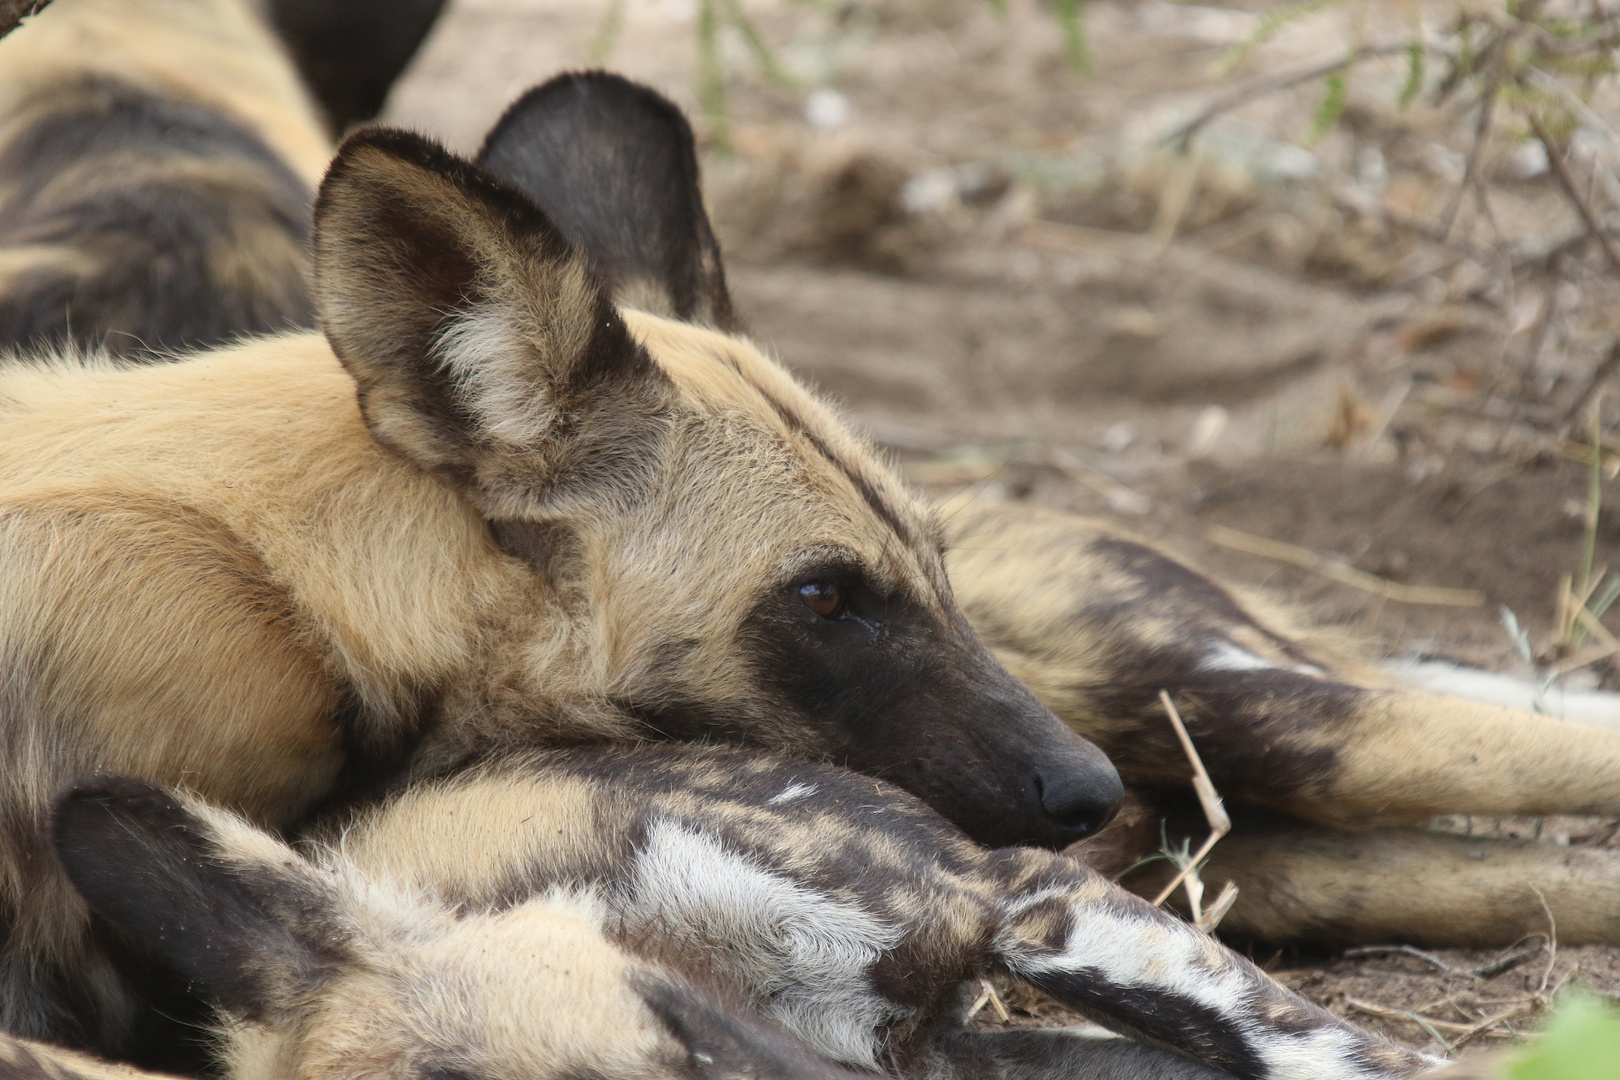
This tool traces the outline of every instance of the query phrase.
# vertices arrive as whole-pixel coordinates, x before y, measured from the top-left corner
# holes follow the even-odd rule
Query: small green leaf
[[[1409,106],[1416,98],[1422,89],[1425,75],[1425,51],[1421,41],[1415,39],[1407,45],[1408,59],[1407,77],[1398,99],[1399,107],[1403,109]]]
[[[1080,0],[1054,0],[1057,17],[1062,29],[1065,51],[1071,69],[1077,74],[1087,74],[1090,70],[1090,56],[1080,10]]]
[[[1257,46],[1265,43],[1289,25],[1308,16],[1346,2],[1346,0],[1299,0],[1261,15],[1249,38],[1230,47],[1222,58],[1218,68],[1224,72],[1230,72]]]
[[[1348,81],[1347,73],[1338,72],[1325,77],[1326,93],[1314,117],[1310,137],[1312,141],[1318,140],[1337,124],[1344,110],[1347,101]]]
[[[724,75],[720,54],[719,34],[720,22],[716,7],[718,0],[699,0],[697,27],[699,59],[697,77],[697,95],[708,124],[710,142],[718,152],[725,153],[730,150]]]
[[[591,63],[595,65],[605,64],[616,45],[621,34],[624,14],[627,0],[611,0],[603,19],[591,44],[589,52]]]
[[[744,42],[764,75],[777,86],[792,87],[797,83],[780,65],[773,51],[764,40],[757,27],[742,9],[739,0],[724,0],[727,13],[732,24],[739,32]]]
[[[1611,1080],[1620,1073],[1620,1013],[1588,996],[1572,997],[1555,1013],[1543,1037],[1530,1052],[1508,1067],[1508,1080]]]

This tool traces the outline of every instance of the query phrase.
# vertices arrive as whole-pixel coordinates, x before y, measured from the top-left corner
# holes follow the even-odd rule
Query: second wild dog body
[[[59,803],[54,848],[96,914],[140,940],[225,1011],[220,1040],[229,1080],[371,1076],[620,1076],[623,1062],[645,1056],[647,983],[658,987],[659,1009],[759,1019],[840,1065],[915,1080],[1216,1080],[1370,1080],[1411,1076],[1431,1064],[1306,1002],[1209,937],[1063,856],[1032,848],[983,849],[907,793],[869,777],[741,749],[666,745],[504,753],[447,778],[424,781],[313,835],[313,866],[233,817],[133,780],[92,780]],[[981,1031],[963,1025],[962,1008],[981,978],[997,972],[1025,980],[1111,1027],[1190,1058],[1058,1031]],[[640,975],[614,949],[646,966]]]
[[[330,155],[330,145],[295,70],[247,0],[59,0],[0,40],[0,348],[42,349],[72,342],[122,355],[149,354],[311,323],[307,256],[309,199]]]
[[[720,738],[882,774],[915,792],[982,842],[1066,844],[1105,821],[1122,795],[1113,768],[1001,668],[955,610],[933,521],[868,449],[790,377],[741,339],[616,307],[585,261],[527,200],[417,136],[377,130],[349,140],[325,180],[315,213],[315,294],[326,335],[282,335],[155,366],[64,359],[0,370],[0,712],[3,723],[0,1027],[115,1052],[133,1025],[135,1000],[42,852],[45,806],[56,787],[85,773],[120,772],[193,789],[276,829],[292,826],[324,799],[405,767],[434,768],[490,744]]]

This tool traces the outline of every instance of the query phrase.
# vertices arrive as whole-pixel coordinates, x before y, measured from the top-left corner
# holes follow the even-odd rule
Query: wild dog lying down
[[[954,608],[933,523],[880,462],[820,404],[744,341],[614,306],[580,254],[522,197],[414,135],[376,130],[346,142],[324,182],[315,212],[315,294],[326,336],[295,334],[139,368],[64,359],[0,371],[0,650],[12,675],[0,687],[7,742],[0,778],[6,918],[0,1024],[13,1033],[118,1050],[136,1005],[41,849],[46,800],[65,781],[100,770],[192,787],[270,827],[292,827],[325,797],[406,765],[432,769],[495,743],[717,737],[877,772],[911,789],[982,842],[1067,844],[1111,815],[1122,792],[1112,767],[999,667]]]
[[[301,808],[331,789],[352,790],[359,768],[337,777],[337,761],[346,755],[337,738],[319,721],[323,709],[345,707],[341,729],[348,736],[347,750],[358,750],[358,755],[348,755],[350,763],[375,766],[378,773],[398,764],[376,750],[387,747],[387,738],[375,738],[391,731],[389,715],[377,723],[376,700],[407,715],[411,697],[410,672],[398,659],[418,647],[422,654],[449,640],[455,646],[455,631],[436,637],[411,619],[432,619],[435,614],[466,615],[465,597],[449,596],[450,590],[429,581],[421,596],[411,595],[410,619],[401,627],[390,621],[389,582],[365,578],[374,566],[363,558],[324,569],[337,570],[337,576],[322,575],[321,567],[288,569],[277,563],[277,575],[294,576],[298,589],[290,589],[266,571],[266,561],[251,543],[218,545],[240,537],[232,524],[258,517],[261,502],[275,512],[288,512],[287,492],[271,483],[277,476],[297,476],[302,466],[311,465],[287,491],[309,493],[309,487],[301,486],[312,474],[324,483],[333,479],[329,461],[318,453],[286,462],[282,472],[253,456],[241,439],[220,455],[219,465],[207,463],[207,468],[235,468],[232,462],[252,457],[240,479],[258,478],[245,494],[231,494],[225,485],[238,480],[215,470],[202,508],[153,489],[148,477],[126,490],[115,467],[102,477],[99,505],[94,498],[90,508],[68,506],[52,520],[45,514],[47,536],[69,536],[63,544],[44,544],[53,560],[52,573],[61,568],[70,593],[78,589],[78,578],[94,578],[77,608],[68,594],[53,594],[54,599],[40,607],[58,622],[48,620],[38,630],[45,631],[45,653],[56,654],[50,635],[82,648],[105,649],[83,669],[108,673],[99,687],[83,687],[71,677],[71,664],[39,664],[40,641],[29,641],[30,627],[13,628],[11,641],[23,644],[24,670],[30,665],[44,671],[44,683],[7,688],[20,696],[39,696],[40,688],[58,697],[47,700],[63,727],[43,735],[25,727],[26,738],[17,741],[14,761],[20,761],[16,789],[10,795],[14,818],[24,822],[15,835],[23,840],[24,856],[16,865],[7,887],[18,911],[12,926],[24,926],[5,937],[13,971],[7,981],[22,980],[24,991],[3,998],[9,1018],[21,1017],[37,1029],[60,1027],[63,1031],[99,1024],[115,1042],[120,1025],[127,1025],[130,1005],[106,961],[98,954],[77,955],[66,946],[66,963],[44,970],[45,980],[63,980],[42,994],[32,993],[32,977],[25,969],[29,951],[58,931],[73,939],[73,913],[61,911],[48,873],[30,871],[25,857],[39,807],[52,781],[49,766],[32,775],[30,763],[51,758],[63,746],[74,749],[63,765],[63,773],[100,760],[112,739],[111,758],[129,768],[148,767],[160,780],[190,770],[189,780],[212,773],[212,795],[274,822],[295,819]],[[1226,758],[1236,779],[1227,794],[1243,799],[1254,784],[1258,800],[1268,805],[1291,805],[1308,814],[1315,786],[1298,790],[1294,795],[1278,794],[1278,772],[1267,772],[1268,755],[1281,729],[1272,721],[1308,720],[1297,728],[1315,736],[1331,750],[1344,732],[1366,732],[1366,725],[1345,724],[1343,717],[1356,715],[1356,710],[1311,714],[1311,699],[1254,693],[1257,683],[1241,667],[1206,667],[1202,648],[1227,639],[1246,641],[1255,627],[1286,642],[1286,631],[1279,631],[1276,623],[1242,610],[1243,619],[1230,619],[1233,603],[1226,592],[1159,554],[1122,544],[1096,544],[1089,525],[1066,519],[1072,532],[1072,552],[1086,552],[1098,559],[1053,559],[1053,548],[1046,538],[1037,544],[1023,544],[1018,533],[997,573],[984,573],[985,588],[974,588],[969,569],[956,571],[969,595],[976,597],[977,617],[1008,649],[1008,656],[1028,665],[1031,658],[1050,657],[1050,669],[1040,685],[1074,722],[1110,730],[1110,737],[1127,746],[1132,732],[1151,738],[1163,722],[1150,715],[1144,704],[1152,701],[1153,680],[1163,677],[1173,688],[1191,687],[1205,702],[1227,689],[1225,709],[1193,709],[1195,729],[1202,738],[1226,740]],[[723,281],[712,239],[692,241],[687,233],[674,233],[679,241],[655,260],[647,252],[659,253],[658,244],[631,246],[624,266],[636,271],[647,262],[641,290],[648,303],[658,300],[659,292],[670,299],[660,307],[669,311],[724,323],[716,298],[724,298]],[[1160,627],[1161,613],[1142,623],[1121,620],[1120,614],[1142,604],[1145,569],[1155,561],[1205,584],[1198,589],[1169,591],[1178,603],[1193,596],[1228,623],[1207,622],[1221,633],[1177,638],[1174,635],[1158,635],[1157,665],[1131,667],[1140,628]],[[1345,890],[1330,874],[1288,882],[1283,903],[1265,909],[1267,934],[1341,933],[1341,927],[1315,925],[1311,910],[1328,910],[1324,902],[1345,903]],[[559,569],[579,566],[566,529],[545,538],[529,538],[536,541],[528,552],[535,573],[543,573],[545,589],[557,589],[573,606],[572,616],[580,624],[595,618],[588,608],[596,599],[578,586],[578,576],[551,575]],[[1392,933],[1421,934],[1436,928],[1446,934],[1448,912],[1428,912],[1411,901],[1409,881],[1392,881],[1396,874],[1370,882],[1373,898],[1389,897],[1383,911],[1406,917],[1405,928]],[[373,521],[374,530],[357,540],[332,529],[304,529],[320,559],[348,544],[385,550],[392,544],[417,551],[431,545],[432,538],[400,539],[411,521],[397,521],[393,530]],[[670,182],[658,187],[684,194],[648,200],[655,226],[668,207],[685,207],[683,221],[704,223],[695,184],[695,162],[690,151],[690,135],[665,103],[661,115],[674,115],[686,142],[661,160],[692,173],[687,189]],[[1612,877],[1610,863],[1576,866],[1564,878],[1573,883],[1565,892],[1554,891],[1552,902],[1582,905],[1602,918],[1614,892],[1603,890]],[[1237,859],[1238,869],[1257,868],[1259,886],[1280,866],[1286,871],[1309,869],[1310,851],[1297,844],[1302,827],[1292,825],[1294,841],[1277,849],[1251,844]],[[1525,866],[1543,865],[1542,855],[1511,862],[1499,871],[1500,856],[1488,862],[1474,880],[1501,895],[1516,891],[1529,895],[1523,887]],[[1529,732],[1486,746],[1480,774],[1502,774],[1515,764],[1514,751],[1541,745],[1535,727],[1513,727],[1513,732]],[[117,719],[95,708],[81,709],[81,700],[95,702],[97,693],[128,696],[139,722],[125,741],[118,738]],[[638,156],[599,155],[597,167],[618,171],[605,177],[613,182],[589,189],[605,194],[627,188],[645,194],[645,185],[623,175]],[[582,684],[630,654],[594,658],[577,647],[571,657],[566,643],[559,643],[559,670],[577,661]],[[1429,776],[1429,789],[1436,789],[1431,778],[1455,769],[1455,764],[1411,754],[1411,766],[1406,773],[1392,775],[1421,790]],[[1365,857],[1368,850],[1387,850],[1391,834],[1376,834],[1367,842],[1335,832],[1303,832],[1319,849],[1324,838]],[[1125,725],[1111,730],[1099,725],[1095,694],[1113,685],[1124,687],[1116,706],[1129,715]],[[145,441],[160,424],[126,431],[121,450],[117,438],[104,439],[102,446],[112,444],[126,459],[144,461],[150,447]],[[217,728],[182,700],[195,689],[238,720]],[[329,415],[287,417],[285,424],[302,424],[294,429],[301,438],[321,428],[313,445],[324,451],[330,427],[342,427],[342,415],[335,424],[324,424]],[[1108,615],[1108,606],[1085,607],[1085,597],[1106,597],[1096,581],[1124,583],[1126,604]],[[605,641],[608,641],[628,606],[622,593],[600,612]],[[639,123],[596,123],[581,130],[627,135],[627,138],[646,139],[646,126]],[[1407,854],[1438,845],[1455,863],[1463,863],[1466,852],[1457,846],[1418,836],[1403,848]],[[202,406],[206,393],[198,393],[189,406],[194,432],[207,432],[218,417]],[[580,222],[578,212],[572,212],[568,233],[594,238],[593,243],[619,243],[621,234],[604,228],[574,232]],[[323,620],[331,611],[341,616],[325,639],[320,635],[325,628],[301,606],[309,595],[318,596]],[[1048,606],[1024,606],[1018,590],[1038,581],[1048,581]],[[698,283],[695,293],[681,289],[671,275],[685,274],[684,260],[693,250],[700,256],[696,274],[684,275],[688,283]],[[310,552],[283,538],[273,546],[276,559],[306,559]],[[158,384],[148,399],[150,419],[172,404],[167,387]],[[193,614],[194,622],[180,629],[153,630],[165,614]],[[366,635],[376,624],[387,630],[382,643],[387,644],[380,657],[368,652]],[[614,268],[601,249],[584,249],[598,264],[609,268],[619,284],[634,276]],[[1051,609],[1050,596],[1077,597],[1076,610],[1066,617]],[[242,411],[261,410],[266,402],[246,389],[236,400]],[[1150,784],[1166,785],[1164,758],[1146,766]],[[40,523],[39,508],[25,501],[11,510],[11,517],[22,520],[32,513],[35,525]],[[1359,785],[1378,771],[1340,774],[1340,790]],[[463,700],[459,707],[477,711],[498,730],[504,719],[489,715],[481,702]],[[153,446],[176,452],[178,440],[172,432],[157,431]],[[706,533],[662,538],[667,547],[699,543]],[[447,670],[454,670],[462,656],[430,668],[427,679],[447,677]],[[1347,922],[1348,933],[1388,933],[1388,920],[1371,928]],[[510,685],[501,685],[509,720],[518,694]],[[183,448],[194,460],[207,457],[216,444]],[[480,526],[473,525],[465,533],[451,533],[476,548]],[[505,128],[528,136],[520,109]],[[78,385],[72,376],[66,382],[45,381],[45,399],[51,390]],[[1337,702],[1355,687],[1332,679]],[[225,752],[244,756],[228,766],[234,771],[219,772]],[[625,727],[604,727],[603,733],[634,732],[635,717]],[[1247,888],[1244,902],[1265,895],[1264,887]],[[975,749],[954,765],[972,770]],[[1368,907],[1364,895],[1348,895],[1358,911]],[[622,704],[611,701],[598,711],[611,717]],[[72,416],[58,415],[58,421],[70,429],[80,422]],[[110,542],[103,550],[84,544],[86,537]],[[317,498],[329,502],[330,487],[313,487]],[[1010,597],[1002,613],[996,614],[996,594]],[[360,572],[361,581],[339,581],[341,573]],[[836,738],[818,749],[841,754]],[[29,469],[38,464],[32,450],[15,450],[29,459]],[[1092,639],[1099,648],[1065,652]],[[1289,895],[1304,895],[1307,904],[1290,905]],[[92,732],[81,744],[72,741],[84,732],[80,723]],[[1599,781],[1605,776],[1602,760],[1592,773]],[[277,355],[274,350],[249,353],[249,358]],[[326,386],[336,369],[313,381]],[[73,10],[71,0],[58,0],[59,10]],[[168,716],[168,702],[181,704],[173,718]],[[309,767],[287,763],[304,754]],[[108,520],[117,526],[110,535],[100,531]],[[93,615],[89,623],[74,623],[75,615]],[[541,710],[554,708],[551,699],[541,696]],[[1050,635],[1054,648],[1042,648],[1042,635]],[[507,544],[524,538],[507,529]],[[1548,756],[1543,767],[1554,767],[1558,753]],[[670,598],[656,588],[650,592],[662,602]],[[486,596],[508,578],[497,576]],[[1332,866],[1332,851],[1316,860]],[[1503,933],[1501,925],[1487,925],[1489,933]],[[1003,573],[1022,584],[1012,589]],[[146,678],[146,671],[163,672],[160,678]],[[417,518],[431,530],[432,517]],[[646,686],[659,684],[647,671]],[[1239,837],[1239,843],[1256,836],[1254,831]],[[181,552],[180,559],[170,560],[165,553]],[[1234,852],[1234,840],[1228,840],[1225,852]],[[1446,895],[1467,898],[1463,889]],[[681,301],[680,296],[699,296],[697,301]],[[220,437],[220,444],[233,444],[229,436]],[[492,139],[489,159],[500,139]],[[1184,709],[1195,703],[1183,695]],[[127,388],[133,381],[109,383]],[[271,697],[290,690],[285,700]],[[152,731],[171,741],[148,737]],[[726,609],[724,596],[719,597],[719,609]],[[327,506],[321,510],[343,520]],[[403,672],[406,690],[398,690]],[[276,392],[293,393],[283,384]],[[1376,796],[1380,789],[1361,787]],[[591,183],[589,169],[581,181]],[[1474,790],[1486,790],[1489,784],[1476,785]],[[705,623],[701,631],[711,630],[713,623]],[[1356,737],[1356,743],[1366,745],[1366,738]],[[45,494],[56,497],[47,483]],[[952,556],[961,564],[962,551]],[[584,699],[599,706],[591,694]],[[444,495],[454,506],[457,497]],[[356,677],[355,685],[348,685],[347,678]],[[1518,934],[1518,926],[1504,933]],[[499,682],[499,670],[490,676]],[[1183,612],[1201,610],[1184,606]],[[1332,755],[1317,755],[1317,762]],[[715,279],[719,290],[710,290]],[[477,633],[489,633],[483,626]]]
[[[55,814],[55,851],[96,914],[141,941],[231,1015],[221,1030],[231,1080],[364,1075],[534,1076],[631,1075],[662,1020],[676,1031],[702,1028],[687,1015],[720,1015],[690,988],[703,987],[732,1009],[754,1012],[821,1055],[848,1066],[915,1078],[1234,1077],[1315,1080],[1409,1076],[1433,1064],[1308,1004],[1220,945],[1064,856],[1029,848],[983,849],[900,789],[845,771],[738,749],[671,745],[507,753],[442,780],[424,782],[315,836],[316,867],[237,818],[139,781],[92,780],[66,796]],[[963,984],[995,971],[1018,976],[1116,1029],[1179,1051],[1223,1073],[1114,1041],[1078,1040],[1065,1031],[984,1032],[962,1026]]]
[[[1452,697],[1386,686],[1377,670],[1115,525],[1015,504],[984,505],[963,499],[943,509],[948,574],[965,614],[1004,664],[1075,730],[1106,749],[1140,803],[1133,827],[1089,842],[1083,856],[1113,874],[1158,851],[1161,816],[1196,845],[1208,829],[1190,796],[1189,768],[1160,704],[1159,690],[1170,691],[1238,825],[1215,851],[1207,878],[1240,882],[1239,900],[1222,927],[1240,936],[1280,942],[1301,937],[1331,942],[1414,940],[1428,944],[1498,945],[1544,928],[1544,897],[1565,941],[1620,942],[1620,860],[1612,853],[1391,828],[1448,813],[1620,813],[1620,735]],[[690,132],[673,104],[612,75],[562,76],[524,95],[491,130],[479,161],[535,200],[623,296],[680,318],[736,327],[720,257],[704,212]],[[1129,877],[1131,886],[1154,895],[1170,871],[1160,862]]]

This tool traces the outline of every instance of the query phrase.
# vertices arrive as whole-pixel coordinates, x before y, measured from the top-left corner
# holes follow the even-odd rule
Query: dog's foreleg
[[[1374,1080],[1414,1076],[1435,1062],[1352,1026],[1283,987],[1218,941],[1068,859],[1026,849],[1009,849],[995,854],[992,872],[1007,888],[1007,917],[995,943],[999,961],[1011,973],[1107,1026],[1249,1080]]]
[[[951,580],[965,614],[1003,662],[1070,726],[1106,751],[1128,784],[1184,785],[1190,771],[1157,695],[1169,691],[1219,792],[1229,802],[1265,806],[1325,824],[1360,826],[1376,822],[1418,821],[1437,814],[1620,813],[1620,732],[1573,725],[1521,711],[1418,690],[1391,688],[1378,669],[1344,658],[1269,608],[1145,542],[1104,523],[1015,504],[967,507],[949,515]]]
[[[1239,813],[1232,832],[1215,847],[1201,874],[1213,888],[1231,880],[1239,886],[1238,900],[1221,924],[1222,932],[1260,941],[1316,940],[1334,944],[1407,942],[1434,947],[1498,947],[1528,934],[1549,934],[1554,926],[1559,944],[1620,944],[1620,852],[1558,846],[1548,842],[1456,836],[1412,829],[1382,829],[1353,834],[1264,815]],[[1129,876],[1124,883],[1134,891],[1152,896],[1173,870],[1155,862]]]

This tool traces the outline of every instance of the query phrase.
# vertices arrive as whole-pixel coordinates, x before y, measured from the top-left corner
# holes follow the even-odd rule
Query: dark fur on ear
[[[126,777],[99,777],[71,788],[56,802],[52,837],[57,857],[92,912],[145,945],[176,974],[218,1006],[247,1019],[262,1018],[318,979],[322,969],[342,961],[345,953],[331,899],[295,853],[265,838],[268,850],[230,851],[215,825],[161,787]]]
[[[361,131],[343,144],[323,183],[315,210],[315,292],[323,326],[336,354],[357,382],[362,410],[374,435],[463,490],[488,516],[521,515],[568,483],[631,476],[667,404],[669,381],[628,333],[605,288],[580,254],[530,201],[422,136],[381,128]]]
[[[478,157],[479,164],[535,201],[573,244],[581,248],[623,301],[681,319],[728,330],[736,328],[719,249],[705,211],[692,129],[677,107],[655,91],[603,71],[560,75],[522,95],[490,130]]]
[[[340,135],[354,125],[372,120],[381,112],[391,88],[427,36],[443,8],[446,0],[270,0],[267,6],[268,19],[289,50],[305,82],[327,116],[334,135]]]

